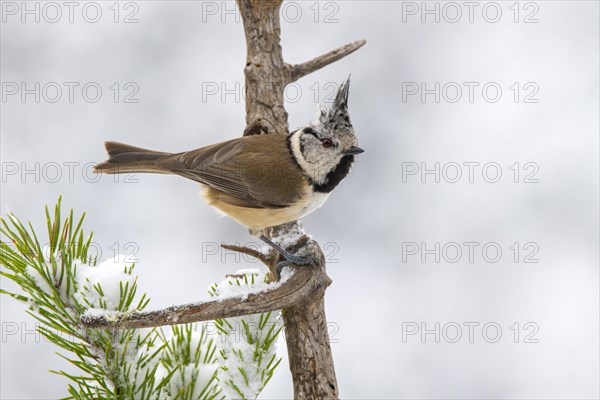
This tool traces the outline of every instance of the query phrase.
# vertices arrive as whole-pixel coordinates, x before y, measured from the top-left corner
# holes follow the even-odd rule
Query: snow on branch
[[[311,267],[294,269],[284,268],[280,281],[271,283],[266,291],[250,293],[239,296],[170,307],[156,311],[140,312],[135,311],[123,313],[111,312],[99,312],[99,310],[91,310],[82,316],[81,323],[87,328],[116,328],[120,329],[145,328],[194,322],[206,321],[223,318],[228,318],[279,310],[300,302],[316,290],[322,289],[321,278]]]

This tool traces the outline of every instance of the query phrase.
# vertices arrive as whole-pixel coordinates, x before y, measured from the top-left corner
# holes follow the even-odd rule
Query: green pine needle
[[[45,207],[47,246],[42,245],[31,223],[24,224],[12,213],[0,218],[0,233],[7,239],[0,241],[0,275],[20,286],[20,291],[15,293],[0,289],[0,295],[6,295],[27,305],[27,312],[39,322],[38,330],[42,336],[60,350],[57,354],[76,367],[79,373],[68,373],[64,371],[50,371],[69,380],[67,399],[111,398],[120,399],[214,399],[223,397],[214,373],[202,382],[198,378],[200,369],[214,364],[216,360],[216,347],[212,340],[207,340],[204,325],[175,326],[170,329],[173,339],[167,339],[161,329],[139,330],[111,330],[85,329],[79,325],[79,319],[93,305],[86,293],[94,294],[102,308],[107,308],[106,293],[99,282],[81,292],[88,284],[78,277],[77,263],[86,264],[85,268],[99,268],[96,257],[89,255],[93,235],[83,233],[84,213],[77,219],[71,209],[63,220],[60,196],[53,211]],[[138,295],[137,279],[134,275],[134,265],[124,266],[123,274],[133,278],[119,283],[117,311],[144,310],[151,299],[145,294]],[[176,380],[179,389],[176,394],[170,391]]]

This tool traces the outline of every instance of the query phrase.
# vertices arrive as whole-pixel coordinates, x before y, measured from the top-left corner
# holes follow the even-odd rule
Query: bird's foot
[[[275,243],[262,234],[259,238],[266,243],[281,255],[285,259],[277,263],[277,269],[279,273],[284,267],[292,265],[313,265],[317,265],[317,261],[312,257],[304,257],[297,255],[291,253]]]

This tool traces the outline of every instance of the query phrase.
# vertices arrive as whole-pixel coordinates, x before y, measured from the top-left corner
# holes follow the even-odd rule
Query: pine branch
[[[215,325],[219,332],[220,339],[217,343],[221,365],[217,373],[224,394],[229,398],[240,398],[251,399],[256,398],[272,377],[275,369],[282,359],[276,355],[276,341],[282,329],[280,311],[233,318],[215,320]],[[271,285],[268,278],[268,274],[255,271],[241,271],[237,276],[229,276],[219,284],[212,285],[209,290],[210,295],[218,297],[234,293],[247,293],[249,289],[259,288]]]
[[[215,399],[222,393],[216,381],[214,349],[211,356],[200,358],[200,354],[211,353],[211,343],[197,342],[192,353],[191,339],[197,337],[198,327],[173,328],[171,335],[177,344],[184,342],[189,345],[169,347],[170,343],[158,329],[147,330],[83,329],[78,320],[85,312],[127,312],[144,309],[149,301],[145,294],[137,296],[137,281],[133,265],[126,265],[109,260],[98,265],[88,254],[92,236],[85,236],[82,229],[83,216],[76,221],[72,209],[63,224],[59,197],[53,216],[46,206],[48,246],[42,247],[31,224],[24,225],[15,215],[9,214],[8,218],[0,218],[0,231],[9,241],[0,243],[0,273],[21,287],[23,293],[1,292],[28,305],[27,312],[40,322],[39,331],[49,341],[63,350],[59,355],[81,370],[81,375],[72,375],[62,371],[52,371],[69,379],[72,383],[68,388],[69,398],[80,399],[98,398],[137,399],[171,398],[192,399]],[[200,327],[200,337],[204,336],[204,327]],[[187,378],[176,382],[172,379]]]

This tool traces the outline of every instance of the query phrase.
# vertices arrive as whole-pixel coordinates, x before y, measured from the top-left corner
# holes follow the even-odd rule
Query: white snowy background
[[[590,1],[477,2],[472,10],[463,3],[426,2],[433,14],[423,14],[422,2],[376,1],[288,2],[282,24],[282,49],[287,62],[299,63],[351,41],[367,38],[367,45],[347,58],[305,78],[287,92],[290,128],[300,127],[312,117],[318,100],[326,100],[333,87],[351,74],[350,109],[360,146],[366,150],[324,208],[304,219],[306,229],[322,244],[329,258],[328,273],[334,281],[325,298],[341,397],[347,398],[599,398],[598,151],[599,2]],[[68,7],[59,2],[1,2],[1,154],[2,168],[1,213],[11,210],[43,232],[43,204],[53,204],[62,193],[64,207],[87,212],[86,224],[103,259],[123,252],[138,260],[141,288],[150,294],[154,308],[206,299],[206,287],[238,269],[258,266],[229,254],[212,254],[220,242],[245,244],[251,240],[246,231],[201,202],[198,187],[190,181],[172,176],[139,176],[132,182],[92,174],[89,166],[104,159],[103,140],[115,140],[164,151],[188,150],[240,135],[244,129],[243,74],[245,51],[243,28],[232,2],[158,1],[76,3],[70,23]],[[20,303],[1,297],[1,399],[47,399],[66,396],[66,380],[48,372],[49,368],[72,370],[34,330],[35,325]],[[260,398],[290,398],[293,390],[286,359]],[[433,169],[439,162],[440,182],[431,174],[402,175],[414,167]],[[432,92],[424,97],[406,92],[423,84]],[[502,174],[497,183],[486,182],[495,177],[494,165]],[[467,163],[478,163],[471,181]],[[461,168],[461,179],[453,184],[457,163]],[[21,84],[34,91],[21,98]],[[39,102],[35,102],[35,82],[40,82]],[[134,103],[123,102],[138,87]],[[466,243],[475,242],[472,261]],[[94,86],[103,92],[94,104]],[[435,82],[439,82],[439,102],[435,102]],[[54,103],[57,85],[63,96]],[[285,342],[280,340],[280,353],[285,357]],[[503,91],[494,103],[496,86]],[[463,96],[455,102],[457,85]],[[495,248],[503,251],[496,263]],[[1,287],[13,289],[4,279]],[[455,242],[463,252],[458,258]]]

